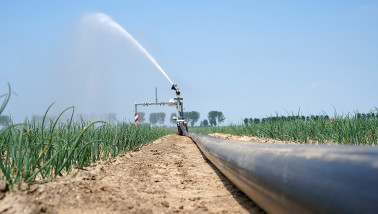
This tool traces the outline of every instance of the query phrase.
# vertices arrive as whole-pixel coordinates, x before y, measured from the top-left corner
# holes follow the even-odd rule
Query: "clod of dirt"
[[[9,191],[9,186],[7,182],[5,181],[0,181],[0,192],[6,193],[5,192]]]
[[[9,186],[7,182],[5,181],[0,181],[0,200],[4,198],[6,194],[7,191],[9,191]]]
[[[164,207],[168,208],[169,206],[169,202],[165,201],[161,202],[161,205]]]

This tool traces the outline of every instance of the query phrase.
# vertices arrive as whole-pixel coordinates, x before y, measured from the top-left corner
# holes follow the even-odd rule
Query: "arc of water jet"
[[[108,24],[108,25],[117,30],[123,35],[134,43],[134,45],[136,45],[146,56],[158,69],[168,80],[173,86],[173,82],[172,81],[162,68],[157,62],[153,56],[151,56],[147,50],[130,34],[121,26],[117,23],[109,16],[105,14],[101,13],[96,13],[95,16],[100,22]]]

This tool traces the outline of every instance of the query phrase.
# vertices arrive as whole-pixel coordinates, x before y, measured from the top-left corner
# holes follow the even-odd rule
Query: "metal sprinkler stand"
[[[187,123],[186,124],[184,119],[183,105],[183,101],[182,103],[183,98],[180,97],[180,92],[178,86],[177,88],[177,84],[173,84],[171,88],[171,89],[176,91],[176,98],[174,98],[176,105],[177,117],[172,119],[177,122],[178,133],[179,135],[183,135],[187,133],[188,132],[188,128]]]
[[[177,88],[177,84],[173,84],[171,88],[172,90],[176,91],[176,96],[178,97],[169,100],[169,102],[158,102],[157,95],[157,88],[155,88],[155,102],[153,102],[135,103],[135,123],[138,123],[138,115],[137,106],[139,105],[143,106],[156,105],[160,105],[176,106],[176,112],[177,116],[172,118],[177,124],[178,132],[176,132],[180,135],[187,133],[188,129],[187,123],[185,123],[184,119],[183,105],[183,101],[182,103],[183,98],[180,97],[180,92],[178,86]]]

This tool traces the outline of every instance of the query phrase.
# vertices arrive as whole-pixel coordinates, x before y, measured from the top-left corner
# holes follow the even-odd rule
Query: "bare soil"
[[[112,159],[81,169],[76,169],[66,176],[49,183],[28,185],[22,184],[13,191],[7,191],[7,188],[0,184],[0,213],[131,213],[259,213],[265,212],[239,190],[212,165],[202,154],[193,141],[189,138],[176,135],[168,135],[125,155]]]

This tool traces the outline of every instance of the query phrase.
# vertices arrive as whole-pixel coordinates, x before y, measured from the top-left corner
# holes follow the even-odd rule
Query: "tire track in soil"
[[[265,213],[261,209],[217,170],[201,153],[195,144],[190,138],[176,135],[168,135],[122,156],[112,159],[81,169],[76,169],[67,176],[56,181],[44,184],[36,184],[29,186],[23,184],[13,192],[7,192],[4,198],[0,200],[0,213],[130,213]]]

